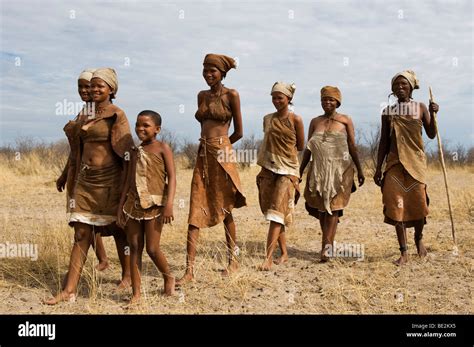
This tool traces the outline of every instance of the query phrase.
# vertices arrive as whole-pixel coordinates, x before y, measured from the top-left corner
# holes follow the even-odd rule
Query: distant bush
[[[234,146],[234,150],[240,151],[245,154],[243,154],[238,162],[239,163],[239,167],[244,169],[248,168],[252,165],[256,164],[256,159],[257,161],[256,155],[262,143],[262,139],[256,139],[253,133],[251,136],[242,138],[243,139],[239,140],[236,146]]]
[[[158,140],[164,142],[169,145],[173,153],[177,153],[179,151],[180,147],[180,141],[179,137],[172,132],[166,129],[161,129],[161,131],[158,136]]]
[[[376,127],[364,132],[361,132],[356,140],[361,163],[370,174],[374,173],[377,161],[377,155],[380,138],[380,127]],[[443,140],[443,151],[445,164],[448,166],[455,166],[474,165],[474,147],[468,148],[460,144],[455,145],[451,145],[449,140]],[[431,139],[426,141],[425,142],[425,151],[428,165],[439,166],[439,152],[437,143],[437,139]]]
[[[59,175],[63,169],[69,153],[69,146],[66,139],[50,143],[28,137],[20,137],[15,140],[14,144],[0,147],[0,157],[9,166],[15,168],[19,174],[34,174],[42,170],[52,170]],[[169,130],[163,129],[159,136],[160,140],[168,144],[173,151],[178,164],[185,169],[191,169],[195,167],[200,142],[191,142],[186,139],[182,139]],[[356,142],[361,163],[368,175],[373,175],[376,166],[378,146],[380,138],[380,126],[364,132],[357,133]],[[452,145],[449,140],[443,140],[443,147],[445,163],[449,167],[469,165],[474,165],[474,147],[467,148],[460,144]],[[239,140],[234,146],[234,150],[240,151],[238,159],[239,166],[242,170],[249,167],[256,162],[255,156],[262,144],[262,140],[252,135]],[[428,165],[440,166],[437,142],[434,138],[425,142],[425,149]],[[301,161],[302,151],[299,156]]]
[[[66,139],[57,141],[52,143],[47,143],[44,141],[26,137],[20,137],[15,140],[14,145],[4,146],[0,147],[0,154],[8,166],[14,169],[20,174],[37,174],[43,170],[52,170],[59,175],[62,171],[66,163],[69,153],[69,145]]]
[[[185,159],[186,163],[185,164],[185,168],[190,169],[194,168],[194,167],[196,163],[199,145],[199,143],[194,142],[190,142],[187,140],[185,140],[184,143],[179,152]]]

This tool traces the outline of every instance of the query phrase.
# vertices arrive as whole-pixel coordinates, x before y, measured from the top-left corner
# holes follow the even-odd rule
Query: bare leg
[[[131,283],[130,262],[130,256],[129,247],[127,241],[127,237],[125,233],[122,229],[117,228],[113,235],[115,240],[118,256],[121,264],[122,270],[122,278],[118,285],[118,289],[124,289],[129,287]]]
[[[327,255],[329,245],[333,245],[331,243],[331,237],[328,225],[329,225],[329,219],[330,215],[325,212],[321,212],[320,215],[320,223],[322,230],[322,243],[321,254],[320,256],[321,262],[325,262],[329,260],[328,253]]]
[[[325,229],[324,228],[325,219],[326,213],[320,213],[319,223],[320,223],[321,230]]]
[[[131,219],[127,223],[126,230],[127,239],[130,249],[130,263],[131,273],[132,293],[132,297],[129,304],[137,303],[140,299],[141,295],[141,270],[139,266],[140,260],[141,255],[144,247],[144,237],[141,222]]]
[[[176,286],[180,286],[184,284],[193,280],[194,278],[194,266],[196,251],[197,243],[199,236],[199,228],[192,225],[188,225],[187,244],[187,248],[186,269],[185,273],[183,277],[176,281]]]
[[[173,295],[175,288],[175,279],[172,275],[170,270],[169,265],[164,254],[161,250],[160,241],[163,224],[160,219],[155,219],[144,221],[146,242],[146,249],[148,254],[154,263],[162,274],[164,281],[164,295]]]
[[[325,244],[327,244],[329,241],[328,236],[325,230],[326,230],[325,224],[326,216],[327,214],[324,212],[320,212],[319,215],[319,223],[321,228],[322,236],[322,247],[320,257],[321,261],[323,262],[327,261],[328,258],[324,255],[325,250],[324,252]],[[325,241],[326,239],[326,243]]]
[[[91,241],[91,245],[93,249],[96,249],[96,244],[94,243],[95,239],[100,238],[100,235],[96,234],[93,233],[94,228],[92,226],[92,234]],[[104,268],[100,268],[98,267],[102,264],[99,263],[96,267],[97,270],[101,271],[105,270],[109,266],[107,258],[105,254],[105,248],[104,248],[103,253],[105,256],[105,266]],[[67,272],[63,279],[62,284],[62,289],[64,289],[66,285],[69,272]],[[101,241],[102,247],[104,247],[103,244]],[[98,251],[95,253],[98,254]],[[96,256],[99,258],[99,255]]]
[[[333,246],[336,233],[338,223],[339,219],[337,212],[333,213],[333,215],[329,216],[330,215],[327,216],[325,222],[327,223],[329,231],[329,238],[331,245],[332,243]]]
[[[222,276],[227,276],[232,273],[238,270],[239,266],[236,258],[234,253],[236,245],[236,227],[233,218],[232,214],[228,214],[224,220],[224,224],[226,240],[228,259],[228,267],[222,271]]]
[[[406,263],[407,263],[408,259],[407,248],[407,241],[406,230],[405,226],[401,223],[399,223],[394,227],[396,228],[397,236],[400,248],[401,255],[399,259],[393,262],[397,265],[402,265]]]
[[[281,253],[280,257],[275,260],[274,263],[278,265],[284,263],[288,261],[288,254],[286,244],[285,226],[283,224],[281,227],[280,234],[278,239],[278,243],[281,251]]]
[[[99,271],[103,271],[109,267],[108,259],[102,238],[98,233],[96,236],[95,234],[93,240],[92,247],[94,248],[98,261],[99,259],[99,264],[96,265],[96,269]]]
[[[53,298],[52,298],[43,302],[49,305],[54,305],[62,301],[72,300],[75,295],[82,270],[84,264],[87,256],[88,250],[92,242],[92,226],[85,224],[76,222],[74,225],[75,232],[74,239],[74,243],[71,254],[68,273],[66,278],[66,282],[62,291]]]
[[[329,248],[334,246],[334,242],[337,226],[338,220],[339,218],[337,212],[333,212],[332,216],[326,213],[325,212],[324,223],[323,240],[322,244],[321,259],[322,262],[325,262],[329,260],[328,254]],[[332,248],[331,253],[335,252]]]
[[[281,224],[271,221],[270,224],[267,239],[266,254],[266,258],[264,262],[259,266],[259,270],[267,271],[271,268],[273,260],[273,253],[275,249],[278,242],[278,239],[280,235],[281,228]]]
[[[424,221],[422,220],[415,225],[415,233],[414,238],[417,249],[418,254],[420,257],[424,257],[427,255],[427,251],[422,241],[423,235]]]

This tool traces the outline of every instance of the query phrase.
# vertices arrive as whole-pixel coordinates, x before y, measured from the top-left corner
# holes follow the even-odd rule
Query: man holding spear
[[[429,138],[433,139],[437,133],[436,125],[433,117],[440,107],[435,103],[430,101],[429,110],[423,103],[412,100],[412,91],[420,88],[414,71],[406,70],[395,75],[392,79],[391,84],[392,94],[398,98],[397,103],[387,106],[382,113],[382,119],[381,136],[378,150],[377,165],[373,181],[382,188],[385,222],[395,226],[401,254],[400,258],[393,263],[397,265],[403,265],[408,261],[406,228],[415,227],[414,240],[420,257],[426,256],[427,252],[422,241],[423,229],[428,213],[429,199],[426,190],[426,159],[422,137],[422,126]],[[385,161],[385,167],[382,176],[382,166]]]

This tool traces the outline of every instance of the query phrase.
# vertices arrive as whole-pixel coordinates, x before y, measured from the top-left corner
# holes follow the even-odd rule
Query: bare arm
[[[232,144],[236,142],[243,137],[243,128],[241,112],[240,101],[240,96],[236,90],[230,90],[229,92],[230,100],[230,104],[232,112],[233,117],[234,131],[229,138]]]
[[[199,109],[199,105],[203,102],[204,95],[204,91],[200,91],[197,96],[197,103]]]
[[[435,103],[430,103],[430,109],[428,113],[428,110],[425,104],[421,103],[420,108],[422,113],[422,117],[421,117],[425,131],[427,135],[430,139],[432,139],[436,137],[437,131],[434,120],[433,121],[434,112],[438,112],[439,106]]]
[[[357,169],[358,176],[359,186],[362,186],[365,180],[365,178],[361,166],[358,154],[358,151],[355,142],[355,132],[352,120],[350,117],[347,117],[346,129],[347,133],[347,138],[349,153],[351,156]]]
[[[311,153],[309,149],[306,148],[304,151],[302,161],[300,165],[300,171],[299,169],[300,174],[300,178],[301,178],[307,165],[309,162],[311,157]],[[308,134],[308,142],[311,137],[313,133],[314,127],[314,123],[315,119],[313,119],[310,124]]]
[[[62,172],[61,176],[65,176],[63,177],[67,178],[68,170],[70,165],[71,157],[71,153],[69,153],[68,158],[68,160],[67,160],[64,168]]]
[[[176,189],[176,174],[173,156],[172,150],[167,144],[163,143],[163,155],[166,173],[168,178],[167,199],[166,204],[163,211],[163,224],[171,223],[174,219],[173,210],[173,205]]]
[[[59,192],[61,192],[64,190],[67,180],[68,172],[70,164],[71,158],[71,152],[70,152],[64,168],[60,176],[57,180],[56,183],[56,187]]]
[[[389,151],[390,141],[390,128],[389,121],[387,117],[382,115],[381,119],[382,119],[381,133],[379,145],[378,149],[377,160],[376,171],[374,175],[374,180],[377,185],[381,186],[381,181],[382,171],[381,173],[383,163]]]
[[[306,148],[303,153],[303,156],[302,161],[300,165],[299,174],[300,172],[300,178],[302,178],[304,171],[311,158],[311,154],[310,150]]]
[[[305,141],[304,140],[304,126],[302,118],[299,116],[295,115],[294,121],[295,120],[296,140],[296,146],[298,151],[302,151],[304,148]]]
[[[125,203],[128,191],[129,191],[131,184],[132,171],[134,167],[133,158],[134,153],[130,151],[131,152],[125,152],[124,157],[123,164],[123,168],[120,180],[122,189],[119,203],[117,213],[117,222],[116,222],[119,227],[124,228],[126,223],[125,218],[123,211],[123,207]]]

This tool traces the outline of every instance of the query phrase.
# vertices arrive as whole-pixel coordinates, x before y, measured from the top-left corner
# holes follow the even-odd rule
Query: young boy
[[[173,203],[176,187],[176,177],[172,151],[168,145],[155,139],[161,128],[161,116],[154,111],[146,110],[138,113],[135,129],[138,138],[142,141],[140,145],[132,151],[130,164],[120,202],[118,216],[118,225],[124,225],[130,247],[130,254],[132,285],[133,295],[129,304],[137,303],[140,298],[140,283],[141,257],[145,241],[147,253],[163,275],[164,281],[164,293],[171,296],[174,292],[175,279],[171,274],[166,258],[160,248],[160,241],[163,224],[171,223],[174,219],[173,214]]]

